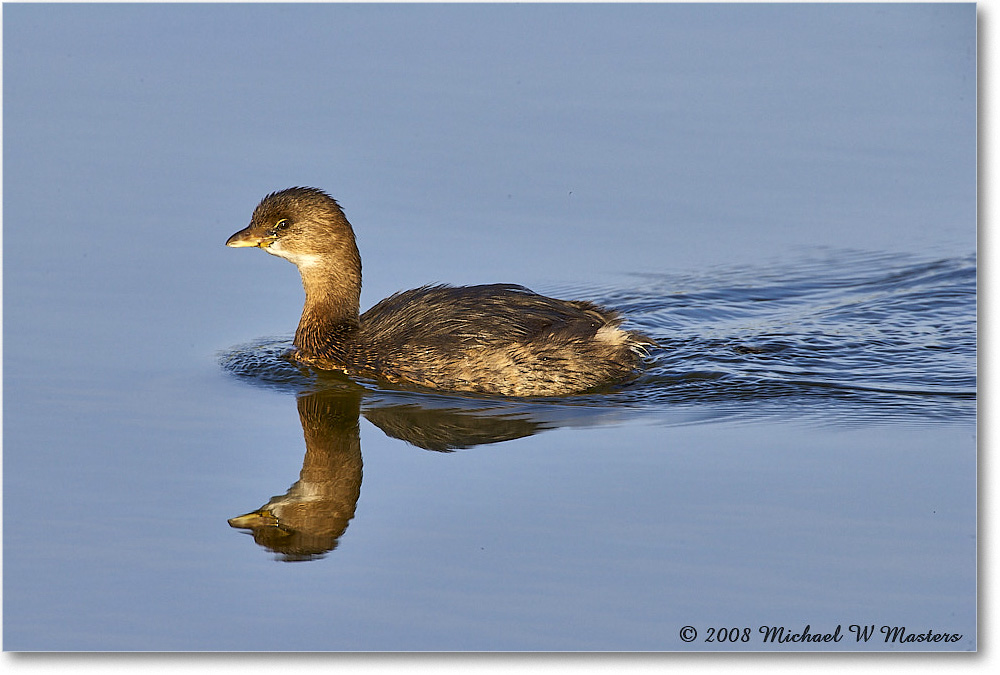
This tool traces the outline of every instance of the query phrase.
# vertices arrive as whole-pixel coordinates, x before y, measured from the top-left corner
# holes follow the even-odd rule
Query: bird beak
[[[256,234],[252,233],[248,227],[232,235],[226,242],[226,246],[231,247],[259,247],[263,242],[263,238]]]
[[[227,521],[231,527],[239,529],[251,529],[259,527],[272,526],[276,526],[278,521],[269,510],[261,509],[256,511],[232,518]]]

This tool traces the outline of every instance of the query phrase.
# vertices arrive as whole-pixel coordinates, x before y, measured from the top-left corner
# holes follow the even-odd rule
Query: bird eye
[[[288,219],[281,219],[276,223],[275,228],[279,230],[287,228],[291,225],[291,221]]]

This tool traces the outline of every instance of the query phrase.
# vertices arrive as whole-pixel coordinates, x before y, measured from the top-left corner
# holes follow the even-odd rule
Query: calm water
[[[973,6],[93,6],[4,6],[4,648],[8,650],[807,650],[816,644],[764,642],[761,627],[843,635],[819,648],[846,650],[976,649],[976,394],[975,11]],[[430,282],[516,282],[557,297],[592,299],[617,308],[659,343],[641,377],[627,386],[583,397],[517,400],[398,390],[294,367],[283,360],[303,299],[295,269],[271,256],[223,247],[265,193],[294,184],[317,184],[341,199],[357,231],[365,268],[364,307],[392,292]],[[960,637],[953,642],[886,643],[881,627]],[[858,642],[849,626],[875,627],[871,640]],[[736,643],[705,640],[734,627]]]

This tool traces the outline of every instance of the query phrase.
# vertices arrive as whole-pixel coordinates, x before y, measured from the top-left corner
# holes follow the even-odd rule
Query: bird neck
[[[294,344],[301,351],[310,356],[332,356],[339,351],[336,346],[348,335],[358,329],[361,282],[361,271],[360,258],[355,248],[353,256],[339,257],[336,265],[325,264],[321,261],[309,266],[299,266],[306,298],[301,318],[295,334]]]

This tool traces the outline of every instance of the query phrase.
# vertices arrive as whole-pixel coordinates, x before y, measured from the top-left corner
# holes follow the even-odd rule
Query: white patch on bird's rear
[[[604,325],[596,331],[595,339],[614,345],[621,345],[625,344],[628,338],[628,334],[624,331],[617,327],[612,325]]]

